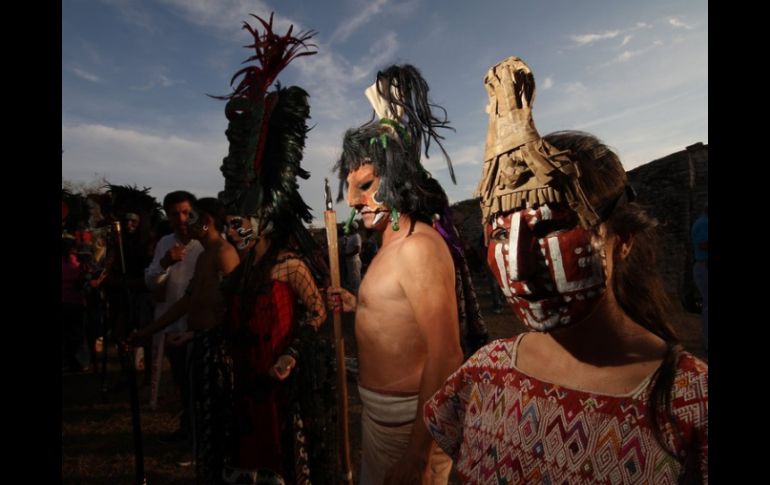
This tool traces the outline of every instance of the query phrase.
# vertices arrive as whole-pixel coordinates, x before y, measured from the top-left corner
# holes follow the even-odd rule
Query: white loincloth
[[[404,453],[408,444],[417,413],[418,395],[404,396],[387,395],[359,387],[359,393],[363,406],[361,422],[362,430],[362,461],[360,477],[360,485],[381,485],[388,470]],[[450,458],[434,443],[430,458],[431,476],[430,485],[443,485],[447,483],[452,463]]]

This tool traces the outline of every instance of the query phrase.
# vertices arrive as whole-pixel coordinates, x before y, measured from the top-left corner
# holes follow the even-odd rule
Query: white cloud
[[[590,45],[589,44],[602,40],[612,39],[620,34],[620,30],[615,30],[613,31],[607,31],[603,33],[593,33],[578,35],[572,35],[571,38],[578,46]]]
[[[344,42],[352,34],[363,26],[367,24],[382,10],[384,6],[388,4],[389,0],[375,0],[354,17],[345,19],[340,22],[340,26],[334,31],[330,39],[329,43]]]
[[[564,84],[563,90],[566,94],[573,95],[584,94],[588,92],[587,88],[582,82],[578,81],[576,82],[568,83]]]
[[[399,45],[395,32],[389,32],[381,39],[373,43],[369,50],[369,54],[366,58],[366,62],[353,67],[351,74],[356,81],[368,78],[373,71],[381,66],[388,61],[392,59],[398,49]]]
[[[151,187],[153,196],[162,198],[169,190],[189,189],[198,195],[214,196],[224,183],[218,168],[227,149],[227,139],[219,134],[213,134],[196,138],[185,138],[175,135],[164,135],[152,134],[134,129],[128,129],[96,124],[62,125],[63,154],[62,159],[62,177],[71,180],[89,180],[94,173],[103,173],[111,183],[124,184],[128,183]]]
[[[675,28],[683,28],[689,30],[691,30],[693,27],[687,24],[686,24],[677,18],[673,17],[667,19],[668,24]]]
[[[624,63],[632,59],[650,51],[654,49],[662,46],[663,44],[660,40],[656,40],[647,47],[642,49],[632,50],[625,50],[619,55],[607,62],[601,65],[601,67],[606,67],[613,64],[620,63]]]
[[[483,162],[484,150],[485,145],[483,139],[478,143],[466,146],[455,149],[447,150],[451,157],[453,166],[456,168],[465,165],[478,165]],[[446,167],[446,163],[440,150],[436,150],[437,155],[431,157],[432,164],[437,166]]]
[[[331,128],[343,130],[343,126],[335,126],[334,122],[344,122],[350,124],[350,120],[357,120],[356,113],[368,112],[368,107],[362,111],[361,106],[367,107],[362,88],[360,96],[351,99],[350,90],[365,80],[373,79],[375,71],[393,58],[397,51],[399,44],[395,33],[391,32],[380,39],[374,41],[368,53],[359,64],[352,64],[332,50],[319,45],[319,54],[313,56],[305,57],[293,64],[300,72],[299,84],[312,93],[311,105],[314,118],[320,116],[332,122],[331,126],[325,126],[324,129]]]
[[[651,103],[646,103],[630,107],[616,112],[603,117],[597,118],[580,124],[575,128],[583,130],[597,126],[606,125],[616,125],[618,120],[627,119],[633,116],[637,116],[641,113],[653,111],[660,107],[666,106],[688,95],[688,92],[680,92],[673,95],[656,101]]]
[[[545,90],[547,90],[553,87],[554,83],[553,79],[550,75],[544,79],[544,80],[540,89]]]
[[[115,8],[120,12],[124,20],[129,23],[140,27],[148,31],[156,31],[157,28],[149,11],[144,7],[142,3],[131,0],[101,0],[102,2]]]
[[[625,36],[621,44],[620,43],[620,47],[622,47],[628,44],[628,43],[632,38],[634,36],[630,35],[626,35],[628,36]]]
[[[626,50],[614,59],[615,62],[626,62],[632,58],[640,54],[643,51],[639,50],[633,51]]]
[[[194,25],[214,29],[216,34],[226,38],[239,38],[244,35],[239,29],[245,21],[254,27],[258,26],[262,29],[261,24],[249,14],[257,15],[267,21],[274,9],[261,0],[160,0],[175,13]],[[303,29],[299,23],[279,14],[275,14],[273,27],[274,31],[281,33],[287,31],[290,25],[294,25],[294,34]]]
[[[594,94],[586,85],[579,81],[572,82],[558,82],[549,92],[548,96],[538,96],[538,100],[533,108],[534,117],[541,133],[565,128],[565,121],[577,114],[590,112],[594,111],[597,103],[594,98]]]
[[[170,78],[161,72],[160,72],[153,75],[151,79],[144,85],[140,87],[135,87],[131,89],[142,91],[148,91],[156,87],[160,87],[165,88],[186,83],[186,80],[175,80]]]
[[[96,83],[101,83],[102,79],[98,76],[77,67],[72,67],[71,70],[75,75],[85,80]]]
[[[100,51],[94,46],[89,42],[84,39],[80,39],[81,48],[81,52],[88,58],[90,63],[98,65],[102,63],[102,57]]]

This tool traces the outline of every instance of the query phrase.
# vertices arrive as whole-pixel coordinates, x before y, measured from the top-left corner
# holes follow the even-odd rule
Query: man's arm
[[[401,264],[396,269],[399,281],[414,313],[414,317],[426,343],[427,356],[420,384],[416,418],[405,454],[387,473],[385,484],[418,483],[429,470],[428,465],[433,441],[422,419],[423,405],[444,382],[448,376],[461,365],[463,356],[460,344],[453,262],[446,244],[440,239],[417,233],[400,249]]]
[[[145,283],[148,289],[155,290],[167,280],[167,269],[171,266],[183,260],[186,255],[186,246],[177,241],[168,247],[166,245],[156,248],[151,264],[145,271]]]
[[[153,291],[157,290],[159,286],[163,284],[167,278],[166,267],[162,266],[161,262],[167,251],[163,239],[157,243],[154,253],[153,259],[149,266],[145,270],[145,284],[149,289]]]
[[[128,343],[132,345],[138,345],[142,344],[153,335],[176,321],[180,318],[188,313],[190,306],[190,295],[186,294],[169,308],[168,310],[150,325],[134,332],[128,337]]]

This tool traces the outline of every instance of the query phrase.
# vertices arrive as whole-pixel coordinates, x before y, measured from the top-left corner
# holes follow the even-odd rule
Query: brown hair
[[[609,234],[624,236],[634,235],[634,243],[627,257],[623,259],[618,258],[613,261],[612,288],[621,308],[629,317],[666,342],[667,351],[662,363],[653,377],[653,382],[649,395],[648,416],[655,438],[665,450],[674,455],[663,438],[662,427],[666,421],[675,424],[671,416],[671,395],[677,363],[681,347],[675,332],[669,321],[672,310],[672,304],[656,266],[657,238],[658,221],[647,213],[643,207],[635,202],[619,203],[629,186],[628,178],[617,154],[591,134],[577,131],[560,131],[543,137],[560,150],[569,150],[580,171],[580,184],[597,213],[605,215],[604,221]]]

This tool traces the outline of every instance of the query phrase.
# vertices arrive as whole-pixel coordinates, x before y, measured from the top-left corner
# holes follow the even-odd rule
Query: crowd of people
[[[452,222],[447,194],[420,162],[433,142],[444,154],[453,180],[455,175],[440,132],[450,127],[445,110],[429,101],[429,85],[413,65],[394,65],[382,70],[365,94],[375,113],[373,120],[347,130],[334,168],[339,178],[339,201],[345,197],[355,216],[340,226],[341,287],[331,285],[325,249],[306,227],[313,217],[298,191],[297,178],[309,178],[301,163],[310,109],[307,92],[296,86],[271,88],[279,71],[295,57],[314,54],[310,33],[275,35],[271,18],[252,32],[258,64],[238,72],[239,83],[226,99],[229,151],[223,162],[224,190],[216,197],[199,198],[181,189],[163,198],[164,224],[146,190],[110,186],[101,229],[88,231],[84,217],[62,237],[62,308],[65,364],[78,371],[95,365],[97,338],[110,329],[111,341],[145,349],[147,376],[156,389],[163,357],[167,356],[185,408],[176,435],[193,449],[198,483],[339,483],[341,449],[331,430],[336,427],[333,350],[317,333],[329,314],[354,311],[362,418],[360,484],[446,483],[453,468],[462,483],[708,483],[708,367],[681,347],[671,323],[671,306],[655,266],[655,220],[638,204],[618,156],[595,136],[570,130],[540,137],[533,120],[534,77],[524,61],[512,56],[491,67],[484,80],[489,96],[489,127],[479,188],[488,273],[517,318],[531,331],[489,343],[460,235]]]

